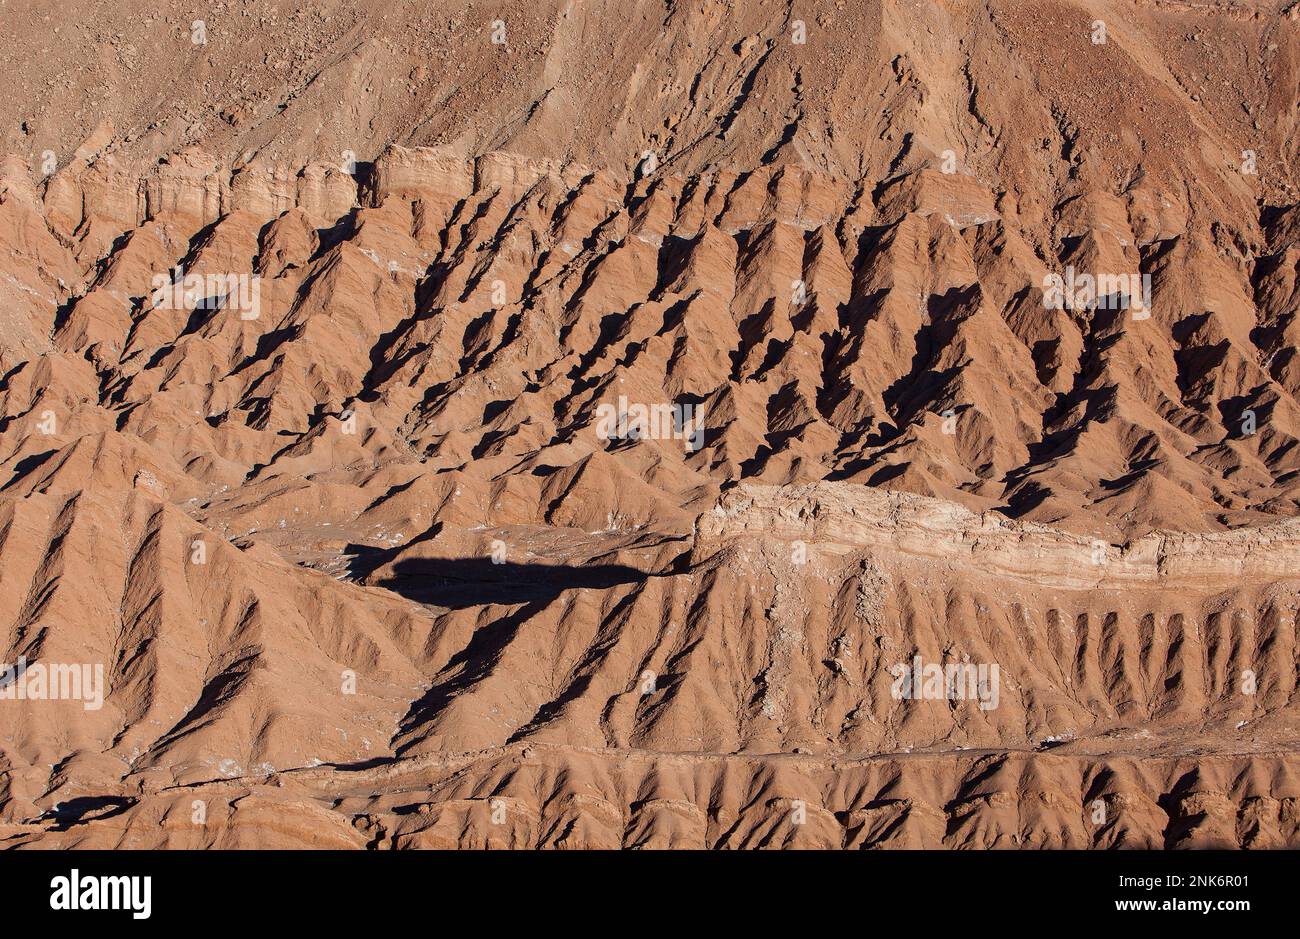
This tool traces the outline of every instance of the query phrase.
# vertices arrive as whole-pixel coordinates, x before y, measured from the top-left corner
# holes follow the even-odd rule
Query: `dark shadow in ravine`
[[[625,565],[599,564],[584,566],[521,563],[509,561],[495,563],[490,557],[444,559],[432,558],[403,560],[396,565],[393,576],[378,581],[374,585],[390,590],[416,602],[455,609],[490,604],[510,605],[525,604],[543,606],[564,591],[572,589],[607,589],[624,584],[641,582],[654,575]]]
[[[54,820],[56,831],[66,831],[77,825],[107,819],[122,814],[135,805],[138,800],[132,797],[112,796],[81,796],[60,802],[45,812],[40,818],[47,820]]]

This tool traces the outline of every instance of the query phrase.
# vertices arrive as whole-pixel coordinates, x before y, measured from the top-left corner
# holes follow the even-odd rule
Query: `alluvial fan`
[[[197,14],[175,2],[100,6],[76,0],[55,44],[39,11],[6,12],[0,238],[0,847],[952,847],[1300,847],[1300,359],[1300,2],[669,3],[327,3],[289,14],[252,1]]]

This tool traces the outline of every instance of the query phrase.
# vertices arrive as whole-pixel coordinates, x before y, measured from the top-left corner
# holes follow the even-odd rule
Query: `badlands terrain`
[[[1172,0],[925,2],[408,2],[10,3],[1,9],[0,199],[0,664],[0,807],[0,847],[1131,848],[1300,846],[1300,319],[1300,3]],[[17,663],[79,677],[36,685]]]

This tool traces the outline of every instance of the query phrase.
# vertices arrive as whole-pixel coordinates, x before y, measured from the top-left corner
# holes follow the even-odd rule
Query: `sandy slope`
[[[0,662],[100,663],[104,702],[0,700],[0,839],[19,846],[1294,846],[1300,562],[1300,372],[1296,367],[1298,22],[1285,4],[667,4],[628,1],[561,6],[344,4],[292,15],[260,4],[222,4],[205,17],[202,45],[180,6],[75,3],[63,20],[21,9],[0,66],[7,83],[0,211]],[[998,670],[996,699],[898,698],[895,671],[915,661]],[[700,429],[609,439],[602,408],[689,405]],[[1147,277],[1149,295],[1052,304],[1050,273]],[[193,304],[157,287],[175,269],[202,279]]]

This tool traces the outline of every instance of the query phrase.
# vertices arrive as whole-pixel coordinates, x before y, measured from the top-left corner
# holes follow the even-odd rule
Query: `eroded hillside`
[[[106,51],[89,69],[116,93],[91,115],[29,91],[42,72],[14,74],[0,196],[0,661],[100,666],[99,700],[0,697],[0,838],[17,846],[819,846],[1295,846],[1300,373],[1297,369],[1296,18],[1280,4],[680,5],[634,2],[510,10],[463,4],[432,17],[390,4],[278,16],[248,3],[208,16],[198,43],[189,12],[116,9],[74,20],[52,55],[76,82],[79,42]]]

